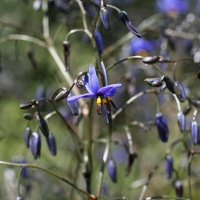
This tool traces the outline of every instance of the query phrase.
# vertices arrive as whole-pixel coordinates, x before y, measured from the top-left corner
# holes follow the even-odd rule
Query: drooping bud
[[[142,59],[143,63],[151,65],[156,63],[160,60],[160,56],[154,56],[150,57],[152,56],[148,56],[146,57],[145,57]]]
[[[126,169],[126,176],[128,176],[130,172],[133,165],[134,161],[137,157],[137,155],[134,151],[133,153],[129,153],[128,158],[128,163]]]
[[[78,115],[79,113],[78,105],[77,101],[72,102],[68,102],[66,98],[66,101],[73,115]],[[71,92],[68,96],[69,97],[74,96]]]
[[[28,109],[33,107],[36,106],[38,102],[34,99],[29,102],[24,102],[20,104],[20,109]]]
[[[183,185],[181,181],[180,180],[176,180],[174,184],[176,195],[176,197],[182,197],[183,195]]]
[[[191,132],[192,138],[194,145],[198,144],[199,140],[199,128],[196,120],[193,120],[191,123]]]
[[[162,77],[157,77],[155,78],[146,78],[144,81],[148,83],[150,86],[155,87],[161,87],[163,83]]]
[[[112,181],[115,183],[117,182],[117,170],[115,161],[111,159],[111,160],[108,161],[108,173]]]
[[[104,49],[103,40],[101,34],[98,30],[95,30],[94,33],[94,37],[96,44],[97,50],[99,54],[103,54],[102,53]]]
[[[55,137],[53,133],[50,133],[48,137],[46,137],[46,139],[47,145],[52,155],[55,156],[57,153],[57,148],[56,141]]]
[[[161,88],[160,87],[160,92],[166,91],[165,90],[167,87],[166,83],[164,82],[163,81]]]
[[[184,102],[186,100],[186,96],[185,91],[183,86],[180,82],[176,81],[174,84],[174,90],[176,95],[179,100],[179,101]]]
[[[28,113],[24,113],[23,116],[26,120],[32,120],[34,116],[32,115],[34,114]]]
[[[171,78],[165,75],[164,74],[163,80],[166,84],[167,89],[174,94],[175,92],[174,87],[174,83]]]
[[[185,131],[186,123],[185,115],[184,115],[182,111],[179,111],[177,115],[177,120],[180,131],[183,132]]]
[[[170,179],[172,175],[173,169],[173,159],[171,155],[169,154],[167,155],[166,155],[164,163],[165,169],[165,177],[168,179]]]
[[[38,123],[40,129],[44,136],[47,137],[49,136],[49,130],[48,125],[46,121],[43,117],[39,116]]]
[[[55,97],[55,101],[60,101],[68,97],[70,93],[68,89],[64,88],[61,88],[57,95]]]
[[[127,13],[124,11],[120,11],[118,15],[121,20],[129,30],[131,32],[134,34],[139,38],[141,38],[141,36],[131,22],[128,17]]]
[[[63,41],[63,47],[64,61],[66,71],[69,71],[70,67],[70,45],[69,41]]]
[[[26,127],[25,131],[24,132],[24,140],[27,147],[29,148],[29,140],[32,133],[31,129],[29,128],[31,127]]]
[[[101,7],[100,12],[100,17],[103,25],[106,31],[107,29],[107,32],[110,28],[110,24],[108,12],[106,8],[107,7]]]
[[[30,135],[29,146],[34,157],[34,159],[36,159],[40,157],[41,149],[41,140],[40,136],[37,132],[33,132],[31,136]]]
[[[167,120],[163,114],[161,113],[157,113],[156,116],[155,123],[157,127],[159,137],[161,142],[167,142],[168,140],[169,135],[169,131],[168,127]]]

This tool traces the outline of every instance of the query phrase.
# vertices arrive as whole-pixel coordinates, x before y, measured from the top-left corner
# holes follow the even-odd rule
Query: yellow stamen
[[[100,97],[98,97],[96,101],[96,105],[102,104],[101,103],[102,101]]]

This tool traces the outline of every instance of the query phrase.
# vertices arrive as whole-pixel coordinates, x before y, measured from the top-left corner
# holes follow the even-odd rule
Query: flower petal
[[[96,94],[92,93],[85,93],[87,94],[83,94],[75,96],[69,97],[67,100],[67,102],[72,102],[76,101],[81,98],[92,98],[96,97]]]
[[[96,94],[100,87],[99,84],[98,78],[96,72],[96,71],[93,65],[90,65],[89,72],[88,82],[85,86],[88,92],[91,93]]]
[[[116,92],[116,88],[121,87],[121,84],[112,84],[107,86],[106,86],[99,89],[97,93],[97,96],[104,96],[105,97],[110,96],[114,96]]]

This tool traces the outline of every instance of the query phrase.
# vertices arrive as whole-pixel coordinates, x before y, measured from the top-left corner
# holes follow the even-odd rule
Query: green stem
[[[90,194],[78,187],[71,182],[59,175],[53,172],[52,171],[42,167],[38,166],[34,164],[23,164],[8,162],[4,161],[0,161],[0,165],[3,165],[17,167],[24,167],[37,169],[45,172],[57,178],[71,186],[75,188],[75,189],[89,197],[90,197]]]

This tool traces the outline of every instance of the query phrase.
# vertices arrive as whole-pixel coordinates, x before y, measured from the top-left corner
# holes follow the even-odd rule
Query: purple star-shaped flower
[[[99,81],[96,72],[95,67],[92,65],[90,65],[90,66],[88,74],[88,81],[85,85],[86,90],[87,88],[88,93],[83,94],[75,96],[69,97],[67,100],[67,102],[74,102],[81,98],[97,98],[97,103],[96,101],[98,114],[102,113],[101,112],[101,105],[103,102],[104,106],[104,110],[108,112],[109,110],[108,105],[107,107],[108,101],[111,101],[111,97],[115,95],[117,91],[116,88],[121,87],[121,85],[120,83],[114,84],[110,84],[109,86],[108,81],[105,67],[103,63],[104,62],[101,62],[101,66],[104,77],[105,82],[105,86],[104,87],[100,87]]]

